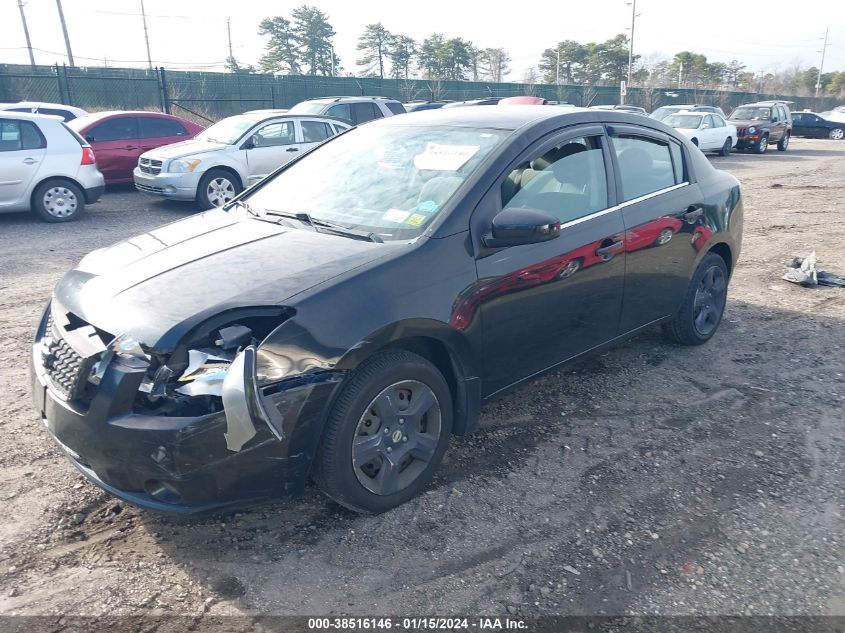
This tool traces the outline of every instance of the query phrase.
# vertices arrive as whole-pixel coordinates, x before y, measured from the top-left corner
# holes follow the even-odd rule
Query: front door
[[[140,152],[140,142],[138,136],[138,124],[136,116],[116,116],[106,120],[86,132],[85,137],[94,149],[98,167],[107,182],[117,182],[128,179],[137,163]]]
[[[572,130],[536,145],[514,161],[477,207],[471,221],[474,242],[479,246],[481,234],[489,231],[494,216],[505,207],[523,207],[541,210],[561,220],[561,236],[548,242],[492,250],[477,246],[477,286],[464,298],[464,319],[478,311],[483,331],[484,396],[488,396],[524,378],[565,361],[616,336],[622,300],[625,265],[624,229],[620,213],[612,207],[615,195],[608,179],[609,149],[601,126],[593,126]]]
[[[273,121],[259,127],[252,133],[245,150],[249,176],[249,185],[252,185],[294,158],[302,151],[300,140],[297,138],[296,127],[293,120]]]
[[[697,253],[699,235],[696,230],[704,220],[704,211],[700,204],[699,185],[688,183],[681,145],[665,134],[615,124],[609,128],[616,166],[618,186],[626,238],[626,269],[625,292],[620,328],[622,334],[675,313],[688,286]]]

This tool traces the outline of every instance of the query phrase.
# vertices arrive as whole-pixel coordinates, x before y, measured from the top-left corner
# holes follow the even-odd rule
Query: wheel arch
[[[49,182],[67,182],[78,188],[82,194],[82,202],[85,206],[88,202],[85,197],[86,193],[85,188],[74,178],[67,176],[47,176],[36,183],[32,188],[29,198],[30,210],[34,208],[36,202],[35,197],[36,193],[41,186]]]
[[[205,171],[205,172],[201,178],[201,180],[207,177],[208,174],[216,170],[225,171],[236,178],[242,190],[246,188],[243,178],[236,168],[226,164],[216,164]],[[199,187],[197,192],[199,195]]]
[[[714,253],[720,256],[725,261],[729,279],[731,276],[733,271],[734,265],[733,255],[731,247],[725,242],[719,242],[714,244],[706,251],[705,255],[708,253]]]

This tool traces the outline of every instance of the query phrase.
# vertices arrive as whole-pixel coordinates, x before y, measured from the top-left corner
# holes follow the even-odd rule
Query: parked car
[[[549,102],[544,98],[540,97],[523,95],[524,96],[515,96],[503,98],[498,101],[498,105],[545,105]]]
[[[705,112],[718,114],[723,118],[727,118],[722,108],[716,106],[697,104],[675,104],[660,107],[653,111],[649,116],[657,120],[662,120],[668,116],[682,111],[695,112]]]
[[[640,107],[622,104],[611,104],[609,105],[598,105],[590,106],[589,109],[610,110],[614,110],[626,112],[643,116],[647,116],[647,111],[643,108]]]
[[[737,149],[750,149],[759,155],[767,151],[768,145],[776,143],[778,151],[786,151],[788,146],[792,130],[792,122],[788,102],[776,101],[763,101],[758,103],[746,104],[738,107],[730,114],[729,121],[736,126],[738,136]]]
[[[290,163],[225,206],[90,254],[59,281],[34,336],[31,383],[37,409],[50,433],[85,476],[114,495],[150,509],[190,511],[302,491],[310,475],[331,498],[355,510],[381,512],[409,500],[431,480],[451,437],[476,429],[481,405],[528,379],[662,322],[671,339],[690,346],[705,343],[717,331],[725,305],[728,281],[740,253],[743,211],[739,182],[727,172],[716,170],[687,138],[651,119],[622,113],[514,106],[506,108],[443,108],[406,117],[390,117],[349,131]],[[626,248],[626,234],[646,227],[639,250]],[[568,253],[586,261],[579,269]],[[461,298],[476,297],[465,310]]]
[[[85,205],[97,202],[104,189],[104,179],[97,167],[94,152],[88,143],[65,125],[59,116],[0,111],[0,212],[23,211],[30,210],[45,222],[63,222],[78,219],[84,211]]]
[[[408,102],[402,104],[407,113],[442,108],[448,101],[417,101],[415,102]]]
[[[66,122],[88,114],[85,110],[77,107],[54,103],[21,101],[16,103],[0,103],[0,111],[21,112],[59,116]]]
[[[497,105],[501,98],[502,97],[488,97],[482,98],[461,101],[451,102],[444,105],[443,108],[449,108],[470,106],[491,105]]]
[[[842,140],[845,135],[845,122],[829,120],[813,112],[791,112],[793,124],[792,135],[814,138],[829,138],[835,140]]]
[[[177,200],[194,200],[204,209],[221,206],[231,201],[237,194],[291,160],[334,135],[351,128],[348,122],[326,116],[285,114],[269,116],[261,112],[228,117],[206,129],[191,140],[165,146],[142,154],[132,175],[137,190]]]
[[[838,106],[829,111],[827,111],[820,113],[820,116],[829,120],[840,122],[845,122],[845,106]]]
[[[702,112],[689,113],[683,111],[664,118],[662,122],[688,137],[702,151],[717,151],[723,156],[728,156],[737,142],[737,129],[733,124],[726,122],[724,118],[718,114]]]
[[[133,172],[142,153],[159,147],[190,139],[203,130],[202,126],[168,114],[140,111],[109,111],[82,116],[70,122],[69,127],[81,135],[95,150],[98,160],[98,165],[105,178],[107,184],[133,183]]]
[[[369,121],[407,112],[400,101],[383,97],[352,97],[346,96],[344,97],[330,97],[310,99],[297,104],[289,110],[289,114],[308,115],[323,115],[337,118],[350,122],[354,125],[359,125]]]

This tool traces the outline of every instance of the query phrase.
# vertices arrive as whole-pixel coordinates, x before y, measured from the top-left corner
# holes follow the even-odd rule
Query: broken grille
[[[93,358],[84,358],[74,351],[66,341],[62,338],[58,328],[54,326],[52,316],[49,315],[41,352],[43,364],[54,387],[68,400],[78,399],[84,389],[88,375],[94,362]]]
[[[156,175],[161,172],[162,164],[162,160],[156,160],[144,158],[141,158],[139,162],[139,167],[140,171],[147,174]]]

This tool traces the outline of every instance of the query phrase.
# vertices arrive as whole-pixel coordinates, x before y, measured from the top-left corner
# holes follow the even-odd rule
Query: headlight
[[[169,163],[168,168],[168,172],[175,173],[180,173],[193,172],[197,166],[201,163],[201,159],[194,159],[192,160],[174,160]]]
[[[140,344],[129,336],[125,334],[117,337],[110,342],[98,361],[94,365],[89,380],[95,384],[99,384],[109,364],[115,361],[134,371],[145,371],[150,366],[151,356],[144,352]]]
[[[756,132],[756,127],[752,126],[748,128],[747,132],[750,134],[752,134]]]

